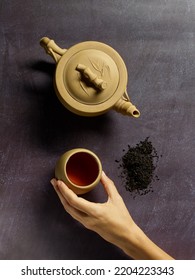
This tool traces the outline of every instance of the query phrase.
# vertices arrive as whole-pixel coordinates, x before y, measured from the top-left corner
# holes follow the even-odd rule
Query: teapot
[[[136,118],[140,117],[140,112],[131,102],[126,90],[128,77],[125,64],[118,52],[108,45],[100,42],[92,41],[87,41],[79,43],[67,49],[62,49],[52,40],[44,36],[40,41],[40,45],[45,49],[46,53],[52,57],[56,63],[56,68],[54,80],[54,86],[56,94],[62,104],[70,111],[81,116],[96,116],[104,113],[111,109],[113,109],[125,115],[132,116]]]

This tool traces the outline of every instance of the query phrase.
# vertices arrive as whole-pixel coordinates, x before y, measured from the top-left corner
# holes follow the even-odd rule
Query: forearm
[[[129,232],[129,235],[124,236],[122,242],[118,245],[125,253],[131,257],[136,260],[168,260],[173,259],[172,257],[165,252],[147,237],[141,229],[135,224],[132,228],[131,226],[131,232]]]

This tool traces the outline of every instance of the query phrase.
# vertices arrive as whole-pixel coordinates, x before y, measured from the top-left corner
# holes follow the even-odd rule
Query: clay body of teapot
[[[126,67],[122,58],[113,48],[103,43],[92,41],[88,41],[76,44],[68,49],[62,49],[52,40],[46,37],[45,37],[40,40],[41,45],[46,51],[56,62],[56,69],[54,81],[54,85],[57,96],[63,105],[72,112],[82,116],[96,116],[104,113],[111,109],[113,109],[125,115],[136,117],[136,118],[140,116],[139,110],[131,103],[126,90],[128,77]]]

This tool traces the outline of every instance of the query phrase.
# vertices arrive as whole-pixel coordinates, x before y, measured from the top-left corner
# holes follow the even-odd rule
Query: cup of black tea
[[[75,148],[64,153],[58,160],[55,167],[55,175],[56,179],[61,180],[71,189],[77,194],[83,194],[88,192],[95,188],[99,182],[101,177],[102,169],[102,165],[100,160],[97,155],[93,152],[87,149],[81,148]]]

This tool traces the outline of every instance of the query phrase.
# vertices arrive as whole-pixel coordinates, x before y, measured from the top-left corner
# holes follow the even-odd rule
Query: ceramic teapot
[[[45,37],[40,40],[40,44],[46,51],[56,62],[56,70],[54,80],[54,85],[56,94],[63,105],[72,112],[82,116],[96,116],[104,113],[111,109],[113,109],[125,115],[136,117],[136,118],[140,116],[139,110],[131,103],[126,90],[128,77],[126,67],[124,62],[120,55],[111,47],[103,43],[94,41],[88,41],[79,43],[67,49],[62,49],[52,40],[46,37]]]

